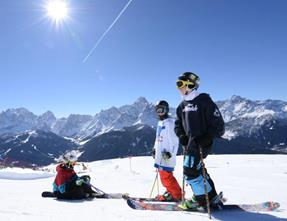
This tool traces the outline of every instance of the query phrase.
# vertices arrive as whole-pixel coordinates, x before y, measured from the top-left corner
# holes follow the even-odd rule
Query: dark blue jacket
[[[176,112],[177,118],[175,122],[175,132],[178,137],[185,135],[189,137],[189,140],[193,139],[198,136],[204,135],[208,135],[213,138],[217,137],[221,137],[224,133],[225,129],[224,125],[224,121],[220,112],[216,104],[212,100],[208,94],[202,93],[190,101],[182,101],[177,108]]]

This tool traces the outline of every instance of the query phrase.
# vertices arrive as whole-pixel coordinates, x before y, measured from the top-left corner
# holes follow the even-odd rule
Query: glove
[[[170,159],[172,155],[170,152],[166,151],[162,152],[162,158],[165,160]]]
[[[213,143],[213,137],[207,134],[203,134],[203,135],[198,136],[194,138],[194,143],[195,141],[196,145],[203,147],[201,148],[206,148],[211,146]]]
[[[185,147],[186,145],[187,147],[189,139],[188,136],[184,135],[180,135],[179,140],[180,144]]]
[[[153,148],[151,154],[153,158],[154,160],[155,158],[156,151],[155,148]]]
[[[76,185],[79,186],[80,186],[85,182],[84,179],[77,179],[76,181]]]
[[[91,179],[89,175],[84,175],[79,178],[82,179],[83,179],[85,183],[90,183],[90,179]]]

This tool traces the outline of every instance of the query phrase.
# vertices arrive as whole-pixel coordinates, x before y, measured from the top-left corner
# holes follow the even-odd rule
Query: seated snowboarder
[[[71,199],[69,200],[78,199],[83,199],[88,198],[101,197],[99,193],[96,192],[91,189],[90,180],[90,176],[87,175],[79,177],[74,170],[74,166],[76,165],[77,158],[72,154],[66,154],[61,158],[61,162],[56,168],[57,174],[54,181],[53,186],[53,192],[55,196],[59,199]]]

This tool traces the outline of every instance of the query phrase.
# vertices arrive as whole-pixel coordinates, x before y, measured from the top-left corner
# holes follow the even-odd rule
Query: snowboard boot
[[[101,193],[93,191],[94,192],[89,193],[89,197],[92,198],[105,198],[106,197],[104,193]]]

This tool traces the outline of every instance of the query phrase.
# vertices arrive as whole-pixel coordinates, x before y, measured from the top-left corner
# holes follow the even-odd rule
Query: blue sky
[[[193,71],[201,77],[200,92],[209,92],[215,101],[229,98],[234,94],[255,100],[278,99],[287,101],[286,85],[287,77],[287,0],[134,0],[101,42],[87,61],[83,64],[83,60],[101,36],[111,24],[129,0],[66,0],[69,5],[69,18],[57,26],[46,16],[45,0],[10,0],[0,2],[0,61],[1,92],[0,97],[0,111],[9,108],[24,107],[37,114],[50,110],[58,117],[67,116],[72,113],[93,114],[110,107],[133,103],[139,96],[144,96],[151,102],[166,98],[174,108],[181,100],[174,83],[180,74],[186,71]]]

